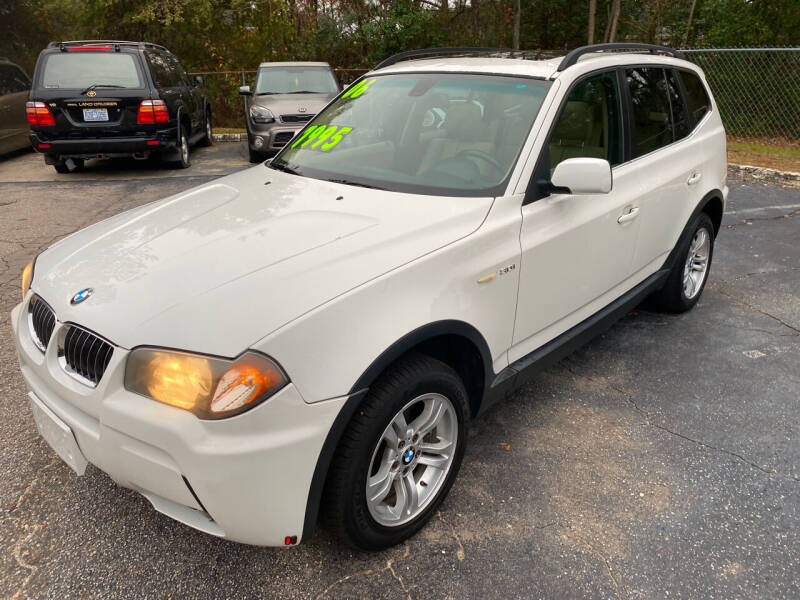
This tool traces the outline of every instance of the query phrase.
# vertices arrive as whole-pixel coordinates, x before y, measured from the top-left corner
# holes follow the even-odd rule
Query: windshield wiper
[[[387,188],[372,185],[353,181],[346,179],[325,179],[326,181],[359,187],[380,190],[387,190]]]
[[[269,163],[269,167],[278,170],[291,174],[296,175],[301,175],[300,171],[297,170],[289,166],[285,163],[275,163],[274,161]]]
[[[270,95],[274,95],[281,94],[278,92],[257,92],[256,94],[257,96]]]
[[[290,93],[297,94],[322,94],[326,92],[303,90],[298,90],[300,91],[295,91]]]
[[[91,85],[82,91],[81,90],[80,95],[86,94],[86,93],[99,87],[110,88],[123,88],[124,86],[117,85],[113,84],[108,84],[96,83]]]

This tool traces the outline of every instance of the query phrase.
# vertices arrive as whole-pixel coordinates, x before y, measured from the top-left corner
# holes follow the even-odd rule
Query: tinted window
[[[40,84],[45,88],[50,89],[64,88],[69,89],[82,89],[91,85],[127,88],[142,88],[142,83],[133,54],[113,52],[84,52],[61,52],[47,56]]]
[[[666,70],[666,87],[670,104],[673,135],[674,142],[688,136],[690,130],[688,110],[681,92],[678,80],[675,73],[671,70]]]
[[[176,87],[181,85],[181,80],[180,75],[175,67],[175,61],[169,56],[162,53],[146,52],[147,60],[151,68],[151,72],[156,85],[159,87]]]
[[[9,94],[27,91],[30,89],[30,83],[27,77],[18,67],[7,64],[0,64],[0,95],[4,95]]]
[[[695,122],[701,120],[706,113],[710,111],[710,101],[704,85],[700,79],[696,74],[684,71],[680,71],[680,75],[686,90],[689,106]]]
[[[259,70],[256,85],[256,94],[320,93],[333,94],[338,92],[338,86],[330,69],[326,67],[297,66],[295,67],[287,66],[263,68]]]
[[[667,83],[664,70],[660,68],[643,68],[626,69],[625,73],[629,88],[633,109],[634,148],[633,157],[641,156],[674,142],[671,110]]]
[[[581,82],[570,92],[552,133],[549,144],[550,162],[550,173],[562,161],[570,158],[583,157],[602,158],[608,160],[612,166],[622,162],[621,126],[619,103],[619,93],[616,72],[610,72],[588,78]]]

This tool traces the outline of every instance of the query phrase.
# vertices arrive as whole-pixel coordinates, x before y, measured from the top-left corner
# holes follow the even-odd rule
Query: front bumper
[[[267,401],[252,410],[229,419],[203,422],[191,414],[126,391],[123,385],[127,349],[116,347],[106,372],[96,388],[90,388],[69,376],[57,362],[57,344],[60,321],[44,354],[35,347],[28,332],[26,302],[13,309],[11,319],[21,372],[32,394],[71,429],[84,458],[112,477],[118,484],[142,493],[159,512],[209,534],[248,544],[283,546],[286,536],[296,536],[301,541],[310,482],[325,438],[346,397],[308,404],[291,383]]]
[[[152,134],[144,136],[83,138],[65,139],[42,132],[30,132],[30,140],[34,149],[55,159],[78,158],[88,159],[97,158],[129,157],[136,155],[142,155],[146,156],[153,152],[175,148],[177,137],[177,127],[156,130]]]
[[[248,136],[248,144],[251,149],[262,152],[277,151],[283,148],[306,123],[301,123],[294,125],[288,125],[278,121],[268,124],[261,124],[249,123]],[[261,139],[260,145],[256,140]]]

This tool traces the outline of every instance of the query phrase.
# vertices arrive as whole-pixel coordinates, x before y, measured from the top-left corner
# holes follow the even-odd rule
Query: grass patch
[[[246,133],[246,130],[243,128],[241,128],[215,127],[214,126],[213,131],[214,134],[241,134]]]
[[[740,139],[729,137],[727,141],[728,159],[730,163],[771,168],[783,171],[800,172],[800,143],[783,139],[779,140],[759,139]]]

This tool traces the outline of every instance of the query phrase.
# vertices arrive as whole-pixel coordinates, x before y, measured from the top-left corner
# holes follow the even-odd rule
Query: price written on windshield
[[[329,151],[338,145],[344,138],[348,134],[352,131],[353,127],[341,127],[333,125],[326,125],[322,124],[309,127],[295,140],[291,144],[291,148],[308,149],[312,150]]]

